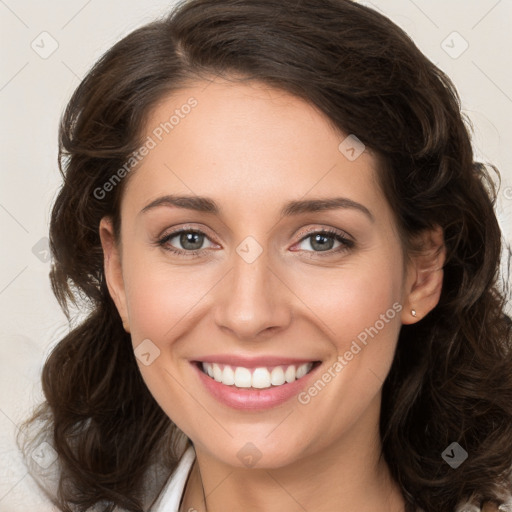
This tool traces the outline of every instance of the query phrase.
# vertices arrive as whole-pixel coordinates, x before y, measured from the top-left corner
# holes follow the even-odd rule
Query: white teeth
[[[252,387],[261,389],[270,387],[271,383],[269,371],[265,368],[256,368],[252,375]]]
[[[285,377],[284,371],[283,371],[282,367],[278,366],[273,369],[271,373],[271,384],[275,386],[281,385],[285,383],[286,382]]]
[[[303,377],[309,370],[308,369],[308,364],[306,363],[300,366],[299,366],[296,372],[296,378],[299,379]]]
[[[219,366],[217,364],[213,364],[213,378],[218,382],[222,382],[222,373],[223,373]]]
[[[236,367],[234,374],[234,384],[236,387],[247,388],[251,387],[251,373],[249,369],[241,367]]]
[[[235,384],[234,372],[230,366],[226,365],[224,368],[222,375],[222,383],[226,384],[227,385],[231,385]]]
[[[213,378],[214,375],[213,370],[213,366],[210,364],[206,363],[202,363],[203,369],[209,376]]]
[[[289,383],[301,378],[309,372],[313,366],[313,362],[305,363],[297,367],[295,365],[281,366],[274,367],[270,370],[265,367],[259,367],[251,370],[243,367],[237,367],[233,369],[231,366],[214,363],[207,363],[203,362],[202,367],[203,371],[218,382],[222,383],[229,386],[235,386],[241,388],[249,388],[264,389],[273,386],[278,386]]]
[[[296,376],[296,372],[295,367],[291,365],[290,367],[289,365],[285,372],[285,381],[289,383],[295,381]]]

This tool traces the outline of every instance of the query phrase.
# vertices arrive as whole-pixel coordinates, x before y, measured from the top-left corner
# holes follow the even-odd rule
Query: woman
[[[43,420],[43,427],[26,452],[45,437],[58,455],[59,474],[55,502],[63,510],[99,510],[214,511],[220,510],[399,511],[510,510],[512,485],[512,329],[504,313],[505,293],[498,280],[502,238],[493,208],[495,187],[485,167],[473,160],[471,144],[453,85],[392,22],[376,12],[346,0],[322,0],[315,3],[267,0],[191,0],[180,5],[168,18],[140,28],[119,42],[98,62],[77,89],[66,110],[60,131],[61,167],[65,180],[53,209],[49,235],[55,263],[51,275],[53,289],[65,312],[70,302],[88,308],[89,316],[56,346],[43,370],[45,400],[33,421]]]

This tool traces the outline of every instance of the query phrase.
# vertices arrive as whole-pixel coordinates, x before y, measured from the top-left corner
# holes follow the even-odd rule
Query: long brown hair
[[[379,182],[394,212],[405,250],[412,251],[415,234],[438,225],[443,228],[447,252],[441,298],[434,310],[414,325],[402,325],[394,362],[384,385],[380,427],[384,456],[411,510],[419,506],[426,512],[452,511],[458,503],[472,497],[477,504],[512,493],[512,328],[504,313],[506,292],[498,280],[502,235],[493,209],[497,191],[487,167],[473,160],[469,128],[461,114],[459,99],[450,79],[426,58],[403,31],[381,14],[347,0],[193,0],[181,3],[169,16],[138,29],[113,46],[90,71],[73,95],[61,120],[59,165],[65,180],[53,208],[50,227],[53,290],[66,314],[70,304],[89,315],[55,346],[42,371],[44,401],[26,427],[40,426],[24,449],[27,455],[35,444],[46,438],[58,455],[59,474],[54,499],[63,511],[83,511],[97,503],[112,512],[114,505],[133,512],[144,511],[180,457],[186,438],[160,408],[141,379],[130,341],[106,287],[98,228],[101,217],[111,216],[119,233],[119,204],[129,173],[108,194],[97,193],[140,146],[144,121],[159,100],[189,83],[216,75],[233,80],[256,80],[299,96],[319,108],[341,132],[354,134],[380,158]],[[456,471],[443,461],[441,453],[455,441],[470,454]],[[151,468],[160,468],[157,488],[151,490],[147,484]]]

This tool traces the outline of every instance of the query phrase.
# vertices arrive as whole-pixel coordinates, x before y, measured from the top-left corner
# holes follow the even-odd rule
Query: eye
[[[167,234],[157,241],[158,245],[162,246],[164,249],[174,253],[186,256],[195,256],[204,250],[203,245],[205,240],[210,241],[206,234],[199,230],[193,229],[180,229]],[[176,247],[175,244],[179,244],[182,248]],[[214,246],[213,243],[210,247]]]
[[[155,243],[167,251],[181,256],[190,257],[197,257],[208,248],[211,248],[216,246],[202,230],[187,228],[183,228],[166,234]],[[299,247],[299,249],[293,251],[302,251],[316,255],[320,253],[326,253],[325,256],[336,254],[351,249],[356,244],[343,231],[330,228],[314,231],[309,229],[297,245],[303,244],[307,247]],[[205,248],[203,245],[206,240],[211,244]],[[338,246],[334,245],[338,242]]]
[[[320,253],[325,251],[329,255],[345,251],[355,246],[353,240],[349,239],[345,233],[339,230],[333,229],[328,229],[318,230],[308,232],[307,236],[304,236],[299,243],[306,245],[298,250],[304,250],[308,252]],[[337,241],[338,246],[334,247]]]

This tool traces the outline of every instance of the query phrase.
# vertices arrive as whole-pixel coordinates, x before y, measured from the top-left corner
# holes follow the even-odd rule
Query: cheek
[[[338,351],[345,351],[350,343],[360,335],[377,323],[377,329],[388,332],[388,328],[383,328],[382,321],[387,326],[391,324],[399,324],[399,317],[397,309],[401,309],[402,272],[400,259],[397,255],[373,254],[373,253],[336,268],[325,269],[315,268],[299,275],[290,270],[288,281],[297,295],[317,317],[316,323],[322,325],[326,336],[336,344]]]
[[[171,337],[174,327],[181,321],[196,313],[201,309],[200,304],[201,299],[212,286],[208,272],[192,270],[192,267],[179,269],[164,265],[158,266],[137,264],[128,268],[126,274],[126,291],[127,303],[130,321],[130,327],[134,340],[145,338],[160,340]]]
[[[151,359],[149,366],[138,363],[141,374],[152,395],[166,413],[182,430],[194,433],[194,424],[193,419],[197,417],[197,404],[182,383],[186,381],[189,371],[188,364],[181,358],[186,351],[189,332],[193,331],[204,311],[203,299],[208,290],[212,289],[216,279],[211,272],[193,270],[193,266],[183,267],[172,266],[155,257],[135,250],[125,258],[123,269],[132,343],[137,355],[137,347],[145,340],[151,340],[149,351]]]
[[[327,414],[339,415],[339,424],[345,424],[343,417],[347,410],[353,412],[352,420],[372,401],[381,388],[391,366],[401,325],[401,295],[403,274],[400,254],[383,251],[378,255],[372,254],[360,259],[355,263],[326,272],[315,269],[316,277],[311,279],[298,279],[293,283],[298,296],[306,298],[307,307],[317,315],[316,325],[320,325],[331,345],[331,356],[328,363],[325,377],[329,381],[327,393],[321,392],[322,398],[317,400],[314,388],[305,400],[314,400],[317,411],[321,409]],[[323,389],[321,383],[317,389]]]

